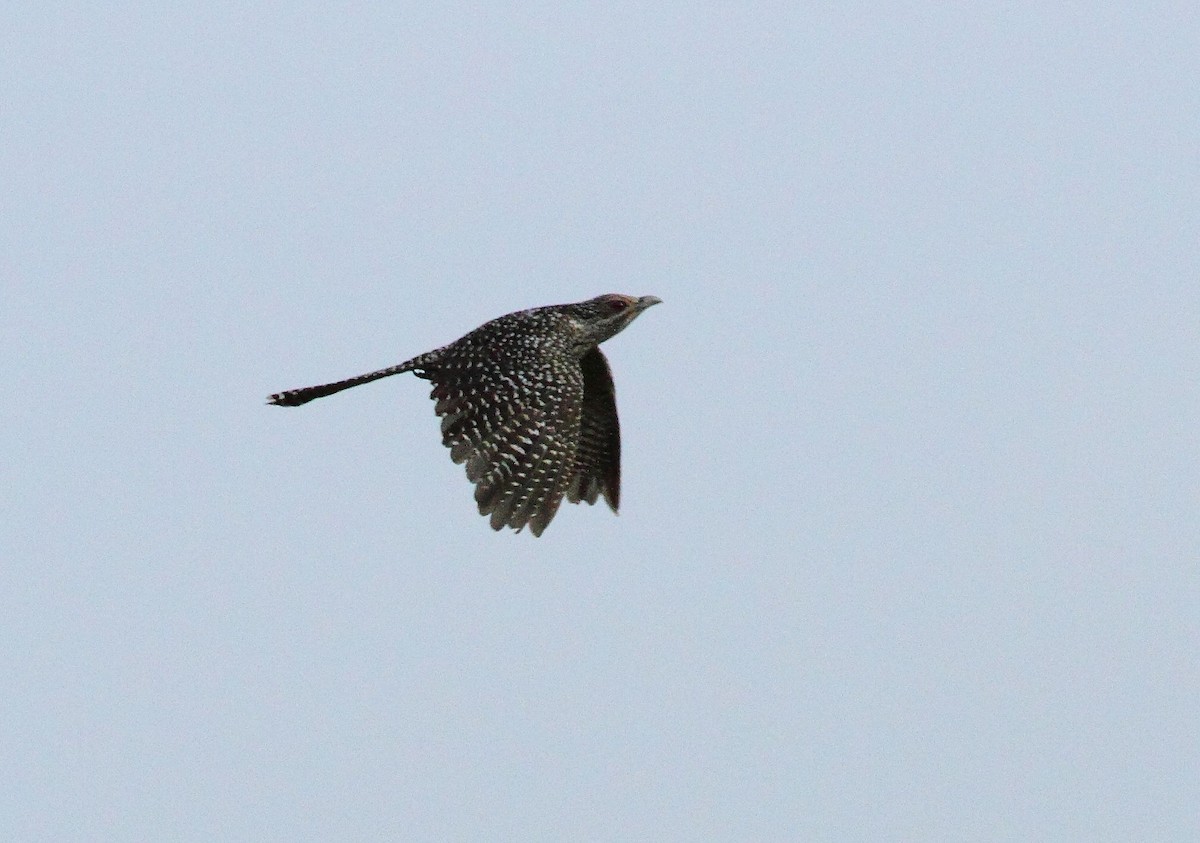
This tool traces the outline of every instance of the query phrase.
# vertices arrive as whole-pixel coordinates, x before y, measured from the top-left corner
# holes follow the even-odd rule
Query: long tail
[[[268,403],[273,405],[293,407],[302,405],[312,400],[339,392],[346,389],[374,381],[382,378],[416,369],[414,359],[390,367],[337,382],[284,391],[269,396]]]

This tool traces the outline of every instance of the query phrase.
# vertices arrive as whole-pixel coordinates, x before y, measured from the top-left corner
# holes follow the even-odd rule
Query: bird
[[[440,417],[442,438],[454,463],[464,465],[479,511],[496,531],[509,527],[519,533],[526,525],[534,536],[540,536],[554,518],[563,499],[593,505],[601,496],[616,514],[620,497],[620,433],[614,386],[608,361],[598,346],[624,329],[648,308],[663,302],[658,297],[605,294],[585,301],[520,310],[489,321],[454,342],[392,366],[337,382],[278,392],[267,397],[270,405],[292,407],[406,371],[431,382],[436,415]]]

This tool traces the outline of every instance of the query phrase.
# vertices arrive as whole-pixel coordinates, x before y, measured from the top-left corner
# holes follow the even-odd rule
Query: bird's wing
[[[566,491],[567,499],[573,503],[584,501],[593,505],[601,493],[614,512],[618,511],[620,488],[620,433],[614,386],[606,358],[598,348],[593,348],[580,360],[584,383],[579,442],[572,472]]]
[[[493,530],[507,526],[519,530],[528,525],[533,533],[539,536],[555,515],[570,478],[580,434],[580,415],[584,392],[584,378],[577,363],[568,356],[533,347],[515,367],[510,354],[503,369],[486,352],[444,358],[422,374],[434,383],[435,412],[442,417],[443,440],[456,464],[465,462],[468,479],[476,484],[475,497],[481,514],[489,516]]]

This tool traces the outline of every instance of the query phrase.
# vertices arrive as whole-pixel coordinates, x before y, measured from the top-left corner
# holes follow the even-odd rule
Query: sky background
[[[6,840],[1008,840],[1017,841],[1200,839],[1200,286],[1200,12],[1189,2],[556,3],[496,4],[9,3],[0,28],[0,346],[6,382],[0,409],[0,835]],[[664,299],[606,347],[617,384],[624,438],[623,513],[565,504],[543,538],[491,531],[442,445],[426,382],[397,377],[290,411],[264,406],[267,393],[367,372],[450,342],[493,316],[611,291]]]

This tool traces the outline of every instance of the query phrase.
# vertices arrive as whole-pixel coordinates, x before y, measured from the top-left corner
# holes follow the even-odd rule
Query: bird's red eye
[[[610,309],[614,312],[619,312],[623,310],[628,306],[628,302],[622,299],[614,299],[609,302]]]

